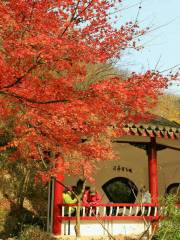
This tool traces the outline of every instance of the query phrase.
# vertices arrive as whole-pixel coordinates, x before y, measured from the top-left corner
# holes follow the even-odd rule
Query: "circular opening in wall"
[[[180,183],[173,183],[171,184],[167,187],[166,192],[167,194],[171,194],[175,196],[176,200],[176,203],[179,204],[180,204]]]
[[[115,203],[134,203],[136,199],[138,193],[138,189],[134,183],[130,180],[128,178],[120,177],[116,177],[106,182],[102,187],[102,188],[110,202]]]

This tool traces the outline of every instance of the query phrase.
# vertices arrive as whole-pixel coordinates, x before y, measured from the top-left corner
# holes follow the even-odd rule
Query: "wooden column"
[[[60,216],[62,212],[61,213],[61,208],[58,206],[61,206],[63,203],[63,186],[59,183],[64,181],[64,174],[63,163],[61,162],[56,164],[56,168],[60,170],[61,173],[59,174],[58,175],[54,181],[54,194],[53,211],[53,218],[52,233],[57,236],[57,235],[61,235],[61,221],[58,220],[58,216]]]
[[[152,204],[157,204],[158,202],[158,181],[157,164],[157,156],[156,143],[156,139],[155,137],[151,137],[150,140],[150,142],[148,154],[149,172],[149,189],[151,194]]]

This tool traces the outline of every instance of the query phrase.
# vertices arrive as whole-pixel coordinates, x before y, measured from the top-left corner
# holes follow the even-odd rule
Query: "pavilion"
[[[171,192],[175,192],[179,189],[180,183],[180,124],[170,121],[160,117],[157,117],[150,122],[136,124],[130,123],[124,125],[124,135],[113,140],[113,147],[119,156],[116,161],[110,161],[102,163],[100,168],[95,177],[98,191],[103,195],[102,205],[97,206],[96,216],[92,211],[91,206],[88,216],[85,212],[85,206],[82,207],[81,220],[81,231],[82,235],[102,235],[107,234],[106,229],[113,234],[140,234],[146,230],[151,231],[153,222],[159,217],[160,211],[158,204],[159,197]],[[74,228],[76,217],[70,215],[64,216],[64,208],[62,198],[63,187],[58,182],[53,180],[50,184],[48,211],[48,231],[56,235],[75,235]],[[151,204],[144,204],[140,201],[141,195],[141,187],[147,186],[151,195]],[[68,185],[74,183],[77,179],[66,176],[59,176],[59,181],[64,181]],[[103,228],[99,221],[103,222]]]

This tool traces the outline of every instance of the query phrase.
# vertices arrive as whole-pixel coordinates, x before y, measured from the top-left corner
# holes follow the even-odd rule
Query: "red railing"
[[[164,208],[157,205],[151,204],[100,204],[95,206],[83,204],[81,204],[80,216],[82,220],[94,220],[98,218],[98,219],[103,220],[143,220],[141,219],[152,220],[156,219],[160,216],[164,216]],[[65,204],[61,206],[60,207],[60,211],[61,213],[59,217],[59,220],[74,220],[76,217],[76,213],[77,205],[75,204],[69,205]],[[180,207],[180,203],[175,206]]]
[[[80,215],[82,220],[91,220],[95,219],[110,220],[129,220],[133,219],[134,220],[143,219],[147,219],[152,220],[158,217],[160,210],[159,206],[152,204],[100,204],[95,206],[82,204],[81,206]],[[61,206],[60,207],[61,216],[59,216],[59,219],[64,220],[72,220],[76,218],[76,213],[77,205],[73,204],[74,205],[66,205],[65,204]]]

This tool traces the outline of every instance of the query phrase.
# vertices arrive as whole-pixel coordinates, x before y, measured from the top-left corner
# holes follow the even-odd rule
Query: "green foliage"
[[[40,229],[38,226],[27,226],[20,234],[18,238],[15,239],[20,240],[53,240],[53,238],[48,234]]]
[[[155,234],[154,239],[159,240],[179,240],[180,238],[180,208],[179,208],[175,206],[176,198],[176,197],[172,195],[168,195],[167,197],[162,200],[161,199],[162,205],[162,209],[164,217],[164,218],[160,223],[158,230],[156,233],[156,236]]]

